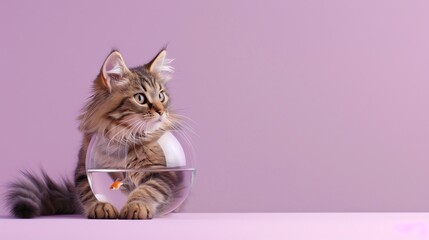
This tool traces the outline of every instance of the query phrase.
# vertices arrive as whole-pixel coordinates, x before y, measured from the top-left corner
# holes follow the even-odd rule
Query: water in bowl
[[[157,210],[155,216],[161,216],[177,209],[185,200],[189,195],[194,178],[195,172],[195,168],[164,168],[160,169],[141,169],[137,170],[117,169],[88,169],[87,172],[90,186],[94,194],[99,201],[111,203],[119,211],[124,207],[127,202],[128,196],[130,192],[135,189],[136,185],[134,184],[128,184],[124,181],[125,184],[118,189],[111,189],[112,183],[114,183],[118,178],[126,180],[130,176],[137,174],[172,174],[177,177],[172,188],[172,193],[170,196],[168,201]]]

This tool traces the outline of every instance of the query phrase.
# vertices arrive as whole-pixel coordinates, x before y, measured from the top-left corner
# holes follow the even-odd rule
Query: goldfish
[[[119,178],[115,180],[111,185],[109,189],[112,190],[118,190],[123,184],[123,182],[119,179],[121,178]]]

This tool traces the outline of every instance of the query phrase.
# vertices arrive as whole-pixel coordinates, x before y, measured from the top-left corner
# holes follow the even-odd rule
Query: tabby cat
[[[83,140],[74,177],[74,184],[66,180],[61,184],[56,183],[44,173],[41,177],[29,172],[23,172],[23,178],[9,184],[7,194],[7,202],[14,216],[22,218],[30,218],[43,215],[82,213],[89,218],[104,219],[151,219],[170,200],[175,184],[180,179],[179,175],[166,172],[156,173],[135,174],[128,176],[131,184],[129,196],[126,205],[121,209],[117,209],[111,204],[97,200],[91,190],[89,185],[85,167],[85,160],[88,146],[92,136],[96,134],[109,143],[109,148],[116,149],[126,146],[127,152],[126,164],[128,168],[154,168],[166,166],[164,155],[157,142],[160,136],[166,131],[176,128],[179,121],[178,117],[169,111],[169,96],[166,89],[165,84],[170,78],[173,68],[169,65],[172,61],[166,58],[166,50],[162,49],[148,64],[128,69],[120,52],[114,51],[109,54],[93,84],[93,92],[80,117],[80,130],[83,135]],[[104,151],[105,156],[113,167],[118,160],[114,154]]]

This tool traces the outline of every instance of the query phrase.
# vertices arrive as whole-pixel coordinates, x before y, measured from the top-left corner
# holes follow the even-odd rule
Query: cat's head
[[[111,139],[126,143],[136,143],[144,141],[152,141],[157,139],[164,131],[172,129],[176,123],[175,117],[169,112],[169,108],[170,99],[165,84],[170,79],[173,68],[169,65],[172,60],[166,58],[166,51],[164,48],[147,64],[133,68],[128,68],[122,56],[117,50],[110,53],[103,64],[99,74],[95,80],[93,86],[93,94],[85,107],[81,116],[80,130],[85,133],[99,133]]]

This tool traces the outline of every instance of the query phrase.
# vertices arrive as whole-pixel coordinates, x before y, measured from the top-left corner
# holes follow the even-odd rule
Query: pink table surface
[[[429,239],[429,213],[176,213],[165,217],[147,221],[103,220],[87,220],[80,216],[63,216],[45,217],[34,219],[14,219],[7,217],[0,218],[0,239],[57,239],[62,240],[71,239],[75,240],[82,239],[128,239],[175,239],[291,239],[372,239],[376,240],[399,239]]]

